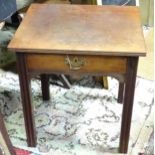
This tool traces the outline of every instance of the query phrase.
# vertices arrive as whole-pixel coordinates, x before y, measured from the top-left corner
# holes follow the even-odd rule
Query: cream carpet
[[[138,76],[139,76],[146,79],[150,80],[154,80],[154,28],[152,27],[144,27],[144,31],[143,31],[144,33],[146,45],[147,51],[147,56],[145,57],[140,57],[139,62],[138,72]]]
[[[40,87],[40,82],[36,80],[32,82],[33,103],[34,109],[34,113],[37,131],[37,138],[38,146],[33,150],[41,154],[58,155],[105,155],[106,152],[117,153],[119,142],[120,129],[122,105],[117,103],[117,97],[118,83],[115,79],[109,78],[109,90],[104,90],[101,84],[97,82],[90,77],[80,79],[80,81],[76,81],[70,89],[65,89],[57,86],[51,85],[50,89],[51,91],[51,100],[48,102],[42,102]],[[154,90],[152,82],[141,78],[137,78],[133,113],[129,149],[128,154],[135,155],[139,152],[146,152],[152,153],[152,147],[145,147],[149,140],[149,136],[153,131],[153,119],[151,115],[154,103]],[[13,144],[17,147],[31,149],[27,148],[22,108],[21,103],[19,87],[18,76],[10,72],[5,72],[0,69],[0,105],[2,112],[5,116],[5,121],[7,129]],[[143,133],[142,139],[139,141],[140,134]],[[141,142],[145,142],[142,145]]]

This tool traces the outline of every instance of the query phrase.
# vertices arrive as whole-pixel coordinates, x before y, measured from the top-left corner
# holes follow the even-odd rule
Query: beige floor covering
[[[145,30],[144,31],[145,40],[146,44],[147,52],[147,56],[145,57],[140,57],[139,61],[138,72],[138,76],[139,76],[145,79],[152,80],[154,79],[154,28],[152,27],[150,28],[149,28]]]
[[[141,57],[139,60],[138,72],[138,76],[142,77],[142,78],[150,80],[154,80],[154,28],[152,27],[149,28],[144,30],[145,41],[146,43],[147,52],[147,56],[145,57]],[[144,152],[147,146],[148,147],[146,142],[148,141],[149,137],[149,133],[153,132],[148,130],[147,125],[151,125],[150,124],[154,125],[154,108],[152,108],[152,110],[141,131],[139,137],[135,146],[131,152],[131,154],[133,154],[137,155],[139,151],[140,152]]]

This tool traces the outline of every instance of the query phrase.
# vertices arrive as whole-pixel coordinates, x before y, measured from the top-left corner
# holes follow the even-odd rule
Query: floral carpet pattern
[[[122,104],[117,103],[118,82],[114,78],[109,78],[109,89],[107,90],[103,89],[101,84],[97,82],[91,77],[83,77],[80,81],[75,81],[70,89],[66,89],[55,85],[50,85],[51,99],[47,102],[42,101],[40,85],[40,80],[32,80],[32,91],[34,112],[37,134],[37,149],[44,154],[61,155],[101,155],[105,152],[117,152],[119,144],[120,127],[121,123]],[[26,146],[26,139],[23,116],[20,94],[18,76],[13,73],[0,70],[0,107],[5,120],[6,126],[12,142],[16,146]],[[154,95],[153,82],[138,77],[137,79],[133,112],[129,149],[128,154],[132,154],[132,149],[136,143],[139,135],[143,127],[153,108],[154,102]],[[153,120],[147,127],[146,134],[150,135],[153,131]]]

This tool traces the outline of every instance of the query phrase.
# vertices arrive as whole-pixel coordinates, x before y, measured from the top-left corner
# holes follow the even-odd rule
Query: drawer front
[[[127,60],[126,57],[119,57],[101,56],[97,56],[77,55],[61,55],[39,54],[28,54],[26,58],[28,70],[29,72],[34,71],[56,72],[67,73],[73,72],[82,73],[102,73],[100,72],[109,73],[125,73],[126,71],[126,64]]]

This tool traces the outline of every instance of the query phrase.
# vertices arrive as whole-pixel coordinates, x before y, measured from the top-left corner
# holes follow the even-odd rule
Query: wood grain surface
[[[74,73],[98,73],[119,73],[123,74],[126,72],[126,68],[127,58],[125,57],[118,57],[100,56],[101,57],[95,56],[90,56],[80,55],[76,56],[76,57],[80,59],[84,59],[85,63],[85,64],[78,69],[76,70],[70,68],[69,64],[65,64],[67,63],[65,61],[68,56],[69,58],[70,60],[74,58],[75,57],[74,55],[66,56],[67,55],[58,54],[60,55],[41,54],[27,54],[26,59],[28,71],[32,72],[42,70],[42,71],[46,71],[66,73],[73,72],[74,70]]]
[[[27,13],[26,16],[17,31],[13,39],[10,43],[8,47],[13,50],[17,52],[50,53],[80,54],[97,55],[103,55],[126,56],[146,56],[146,51],[141,25],[140,20],[139,9],[136,7],[130,6],[109,6],[75,5],[37,4],[32,4]]]

